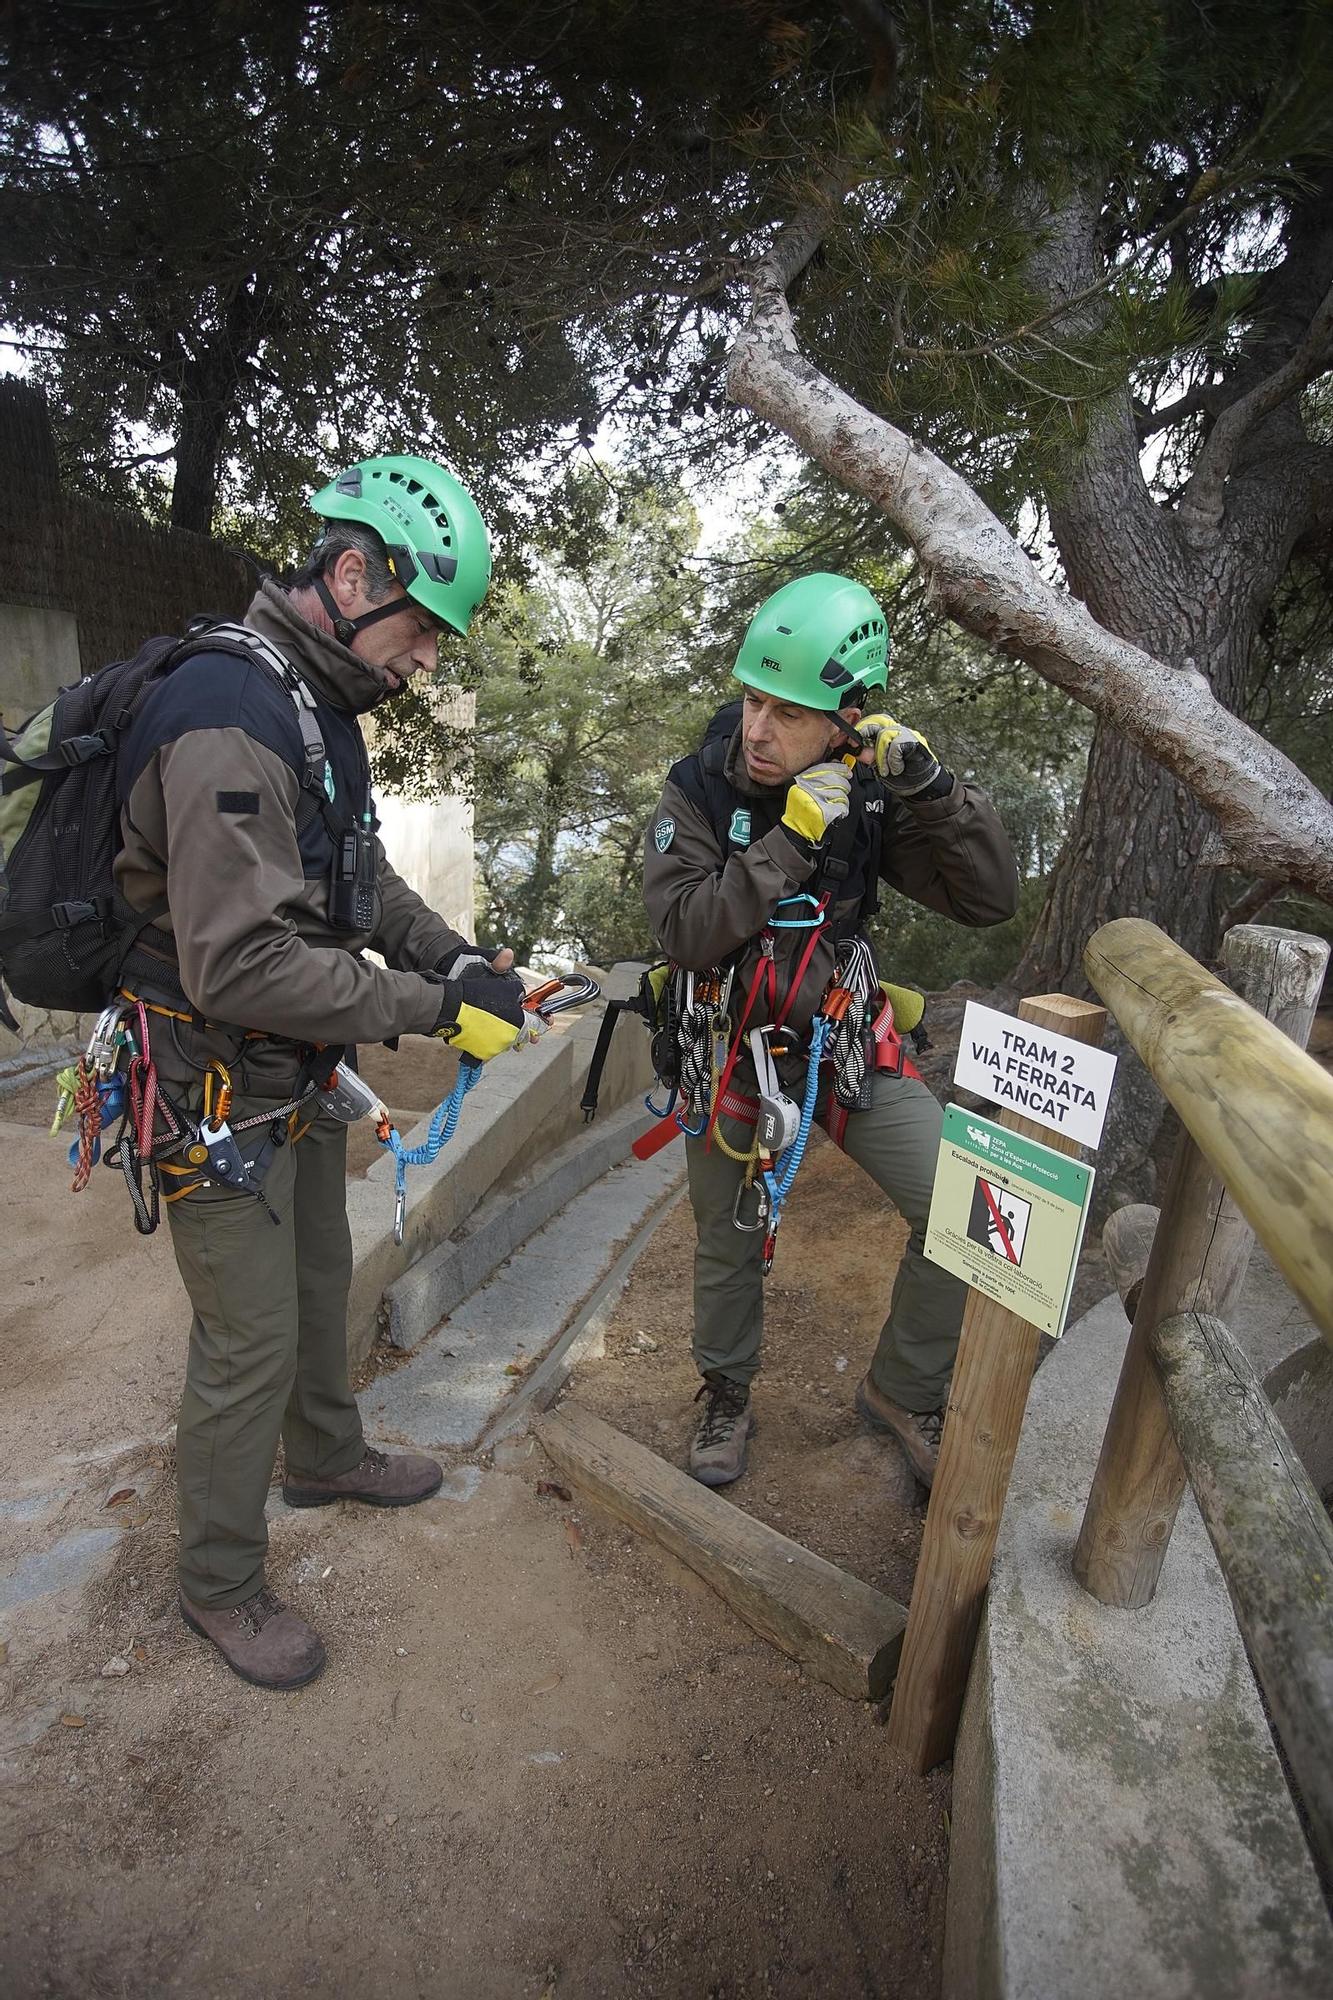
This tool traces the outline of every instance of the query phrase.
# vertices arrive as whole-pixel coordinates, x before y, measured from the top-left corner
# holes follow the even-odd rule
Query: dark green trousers
[[[923,1248],[942,1125],[942,1110],[924,1082],[880,1073],[875,1076],[871,1108],[848,1116],[843,1148],[893,1202],[911,1229],[870,1371],[877,1388],[901,1407],[920,1412],[941,1408],[953,1366],[966,1296],[962,1282],[924,1258]],[[686,1140],[690,1197],[696,1223],[694,1355],[698,1369],[747,1383],[758,1370],[763,1323],[762,1233],[744,1233],[733,1227],[733,1207],[745,1168],[701,1140]],[[732,1147],[744,1151],[752,1141],[753,1130],[724,1118],[722,1128]],[[800,1205],[801,1179],[799,1170],[788,1203]],[[847,1234],[864,1234],[853,1214],[846,1219]]]
[[[222,1609],[244,1600],[263,1584],[267,1538],[264,1508],[281,1436],[289,1471],[331,1477],[355,1467],[364,1450],[359,1412],[348,1379],[346,1321],[353,1258],[346,1209],[346,1126],[320,1117],[298,1142],[275,1149],[262,1186],[279,1226],[252,1197],[206,1185],[167,1207],[176,1259],[194,1310],[177,1436],[180,1589],[195,1604]],[[233,1122],[263,1108],[259,1100],[236,1099]]]

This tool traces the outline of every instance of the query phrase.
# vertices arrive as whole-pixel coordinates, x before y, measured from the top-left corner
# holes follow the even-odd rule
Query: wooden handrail
[[[1273,1260],[1306,1306],[1325,1339],[1333,1345],[1333,1079],[1288,1037],[1194,961],[1155,925],[1130,917],[1106,924],[1091,938],[1083,958],[1088,977]],[[1311,938],[1300,942],[1327,959],[1327,946]]]
[[[1313,1842],[1327,1874],[1333,1877],[1333,1526],[1248,1360],[1224,1324],[1206,1315],[1185,1314],[1164,1321],[1150,1339],[1178,1448],[1228,1585],[1237,1619],[1309,1819]]]
[[[1243,1134],[1263,1131],[1267,1156],[1283,1139],[1257,1112],[1273,1051],[1285,1074],[1292,1057],[1326,1089],[1329,1081],[1297,1048],[1305,1044],[1329,952],[1323,941],[1262,926],[1236,926],[1224,940],[1223,963],[1237,992],[1224,988],[1152,925],[1123,919],[1094,935],[1086,960],[1093,980],[1105,979],[1125,1011],[1125,1031],[1176,1092],[1187,1127],[1179,1140],[1134,1314],[1133,1326],[1073,1560],[1074,1577],[1089,1593],[1110,1606],[1140,1609],[1154,1594],[1186,1479],[1148,1341],[1158,1323],[1183,1311],[1205,1312],[1230,1323],[1238,1310],[1254,1233],[1225,1182],[1232,1159],[1210,1160],[1202,1143],[1224,1103]],[[1207,1099],[1211,1120],[1198,1118],[1199,1098]],[[1315,1215],[1299,1227],[1322,1226]],[[1256,1054],[1255,1029],[1264,1043]],[[1128,1289],[1137,1274],[1125,1271]]]

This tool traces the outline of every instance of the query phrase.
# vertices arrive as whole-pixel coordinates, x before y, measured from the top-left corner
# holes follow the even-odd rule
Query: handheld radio
[[[351,932],[371,932],[375,929],[377,863],[373,824],[373,805],[371,787],[367,784],[362,817],[346,829],[336,843],[329,893],[329,921],[335,929]]]

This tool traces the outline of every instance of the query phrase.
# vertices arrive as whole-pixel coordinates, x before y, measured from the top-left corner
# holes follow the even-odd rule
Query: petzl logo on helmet
[[[657,823],[654,829],[654,840],[657,851],[664,854],[671,844],[675,833],[675,821],[670,818],[664,818]]]
[[[782,671],[781,663],[776,659],[770,656],[764,656],[761,663],[762,669],[776,674]]]
[[[733,812],[729,830],[729,842],[739,846],[749,846],[751,839],[752,820],[750,810],[738,807]]]

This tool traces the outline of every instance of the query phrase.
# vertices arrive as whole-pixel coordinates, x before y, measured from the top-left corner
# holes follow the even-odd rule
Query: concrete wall
[[[9,728],[47,705],[61,687],[78,679],[82,672],[77,619],[70,611],[0,601],[0,712]]]
[[[1119,1299],[1110,1297],[1074,1326],[1037,1372],[1017,1457],[956,1750],[943,1995],[951,2000],[1268,2000],[1314,2000],[1333,1992],[1333,1931],[1219,1566],[1191,1495],[1184,1497],[1154,1603],[1139,1611],[1110,1610],[1075,1584],[1070,1562],[1129,1331]],[[1301,1431],[1300,1384],[1324,1410],[1328,1370],[1317,1363],[1320,1345],[1262,1256],[1234,1322],[1273,1395],[1281,1371],[1288,1414]]]
[[[429,905],[467,938],[474,936],[474,859],[472,806],[467,799],[444,792],[437,798],[421,802],[382,794],[378,806],[383,841],[392,865]],[[443,719],[453,727],[471,732],[475,722],[475,694],[459,690],[442,700]]]

